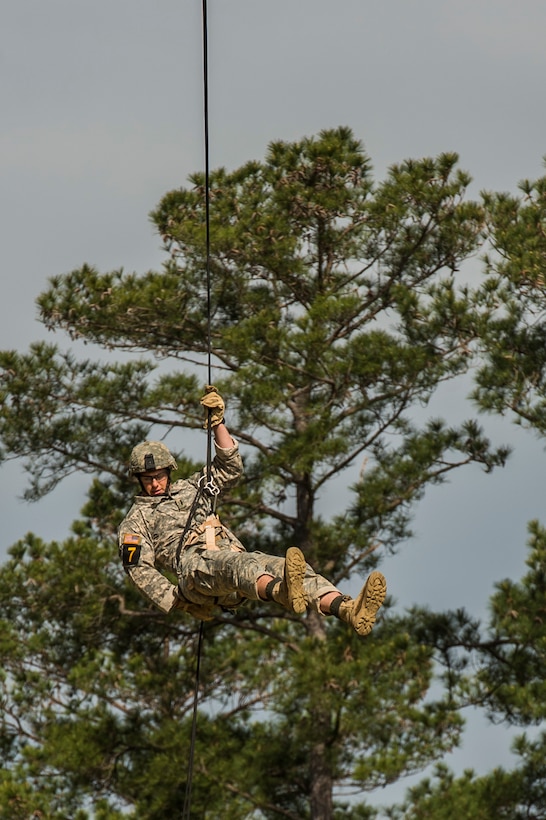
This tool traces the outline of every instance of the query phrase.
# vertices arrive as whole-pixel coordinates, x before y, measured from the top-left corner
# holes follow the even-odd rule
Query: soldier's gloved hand
[[[205,419],[204,428],[208,430],[209,416],[212,429],[224,421],[225,402],[219,394],[214,386],[208,384],[205,389],[205,395],[201,398],[200,403],[205,409]]]
[[[199,620],[205,621],[214,619],[214,605],[211,603],[210,605],[196,604],[181,597],[180,591],[177,588],[174,593],[175,601],[174,609],[186,612]]]

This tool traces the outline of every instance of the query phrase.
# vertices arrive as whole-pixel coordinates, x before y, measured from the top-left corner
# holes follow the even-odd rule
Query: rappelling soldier
[[[386,583],[382,574],[376,571],[371,573],[356,599],[343,594],[329,581],[315,572],[297,547],[289,547],[284,558],[246,549],[236,536],[223,525],[215,514],[211,514],[211,494],[204,486],[208,481],[217,493],[235,485],[244,472],[237,442],[231,436],[224,422],[224,401],[214,388],[209,387],[201,402],[206,409],[205,426],[211,425],[214,436],[215,455],[208,471],[204,468],[188,478],[171,483],[171,471],[177,469],[177,462],[163,442],[145,441],[132,450],[129,471],[141,488],[119,529],[119,551],[126,573],[142,594],[164,613],[180,608],[201,620],[213,619],[216,608],[234,609],[246,600],[272,601],[299,615],[310,609],[324,615],[334,615],[351,626],[358,635],[365,636],[370,632],[386,593]],[[174,584],[163,572],[170,573],[178,582]]]

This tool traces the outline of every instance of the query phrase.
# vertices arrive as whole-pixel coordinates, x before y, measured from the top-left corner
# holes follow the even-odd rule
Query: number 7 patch
[[[138,564],[141,552],[141,537],[136,534],[125,533],[123,537],[122,548],[122,559],[124,567],[134,566]]]

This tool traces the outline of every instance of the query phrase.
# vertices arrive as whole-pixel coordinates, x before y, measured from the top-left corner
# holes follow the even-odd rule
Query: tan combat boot
[[[307,599],[304,591],[303,582],[306,571],[306,560],[301,550],[295,547],[291,547],[286,552],[283,578],[276,578],[269,582],[266,589],[266,596],[268,600],[272,600],[298,615],[304,613],[307,608]]]
[[[386,580],[380,572],[376,571],[371,573],[358,596],[354,599],[342,596],[334,601],[330,606],[331,613],[351,626],[358,635],[365,636],[371,632],[376,619],[376,615],[386,596]]]

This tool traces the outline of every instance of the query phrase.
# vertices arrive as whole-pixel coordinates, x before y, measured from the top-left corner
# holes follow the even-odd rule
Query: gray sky
[[[35,299],[53,275],[67,272],[87,261],[106,271],[119,267],[140,272],[160,266],[163,256],[147,216],[166,191],[186,183],[188,173],[204,168],[201,0],[21,0],[4,4],[0,34],[0,259],[4,295],[0,305],[0,347],[24,350],[35,339],[64,342],[47,334],[36,320]],[[515,191],[520,179],[542,176],[546,144],[546,110],[544,106],[546,5],[538,0],[413,0],[209,0],[210,165],[234,168],[250,159],[262,159],[271,139],[294,140],[337,125],[349,125],[366,146],[379,180],[392,162],[454,150],[473,177],[472,194],[487,189]],[[525,573],[526,521],[541,517],[546,461],[543,443],[502,420],[485,421],[494,441],[517,446],[508,468],[487,477],[477,469],[466,471],[427,495],[415,519],[415,539],[384,565],[390,590],[401,606],[422,603],[437,609],[462,606],[482,616],[496,580]],[[31,529],[46,539],[64,538],[82,503],[88,478],[70,480],[37,506],[17,500],[25,483],[16,464],[0,469],[3,503],[1,552]],[[455,767],[471,766],[482,772],[509,761],[506,736],[473,718],[466,746],[446,761]],[[463,396],[447,388],[439,409],[464,415]]]

